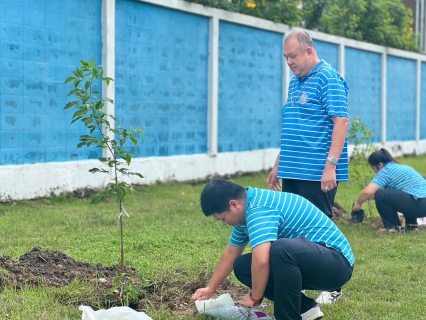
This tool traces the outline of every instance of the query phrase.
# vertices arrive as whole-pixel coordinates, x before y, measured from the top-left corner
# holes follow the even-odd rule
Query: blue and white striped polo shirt
[[[315,181],[320,181],[331,144],[334,124],[330,117],[348,117],[348,107],[347,96],[349,88],[344,79],[328,64],[321,60],[313,70],[303,79],[297,76],[293,77],[289,85],[289,90],[287,102],[283,109],[283,119],[281,135],[281,148],[278,171],[278,178],[284,178]],[[336,170],[336,181],[348,181],[348,165],[347,142],[346,139]]]
[[[376,175],[371,182],[377,186],[382,189],[393,189],[400,190],[406,193],[411,195],[415,198],[426,198],[426,180],[417,172],[411,167],[406,165],[400,164],[393,162],[387,162],[384,166]]]
[[[348,241],[344,235],[332,221],[316,207],[306,199],[295,194],[270,190],[258,189],[248,187],[246,198],[246,225],[240,226],[234,226],[232,232],[229,243],[234,246],[241,246],[246,245],[249,241],[252,249],[262,244],[269,242],[273,242],[280,238],[290,238],[304,237],[315,243],[322,243],[334,249],[342,254],[352,266],[355,259]]]

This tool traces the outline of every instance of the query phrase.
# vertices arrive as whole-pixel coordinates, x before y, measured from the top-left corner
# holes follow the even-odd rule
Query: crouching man
[[[277,320],[292,319],[312,320],[321,318],[323,314],[316,301],[304,295],[301,290],[328,290],[340,287],[350,280],[353,270],[354,256],[347,240],[335,224],[323,213],[306,199],[294,194],[241,186],[225,180],[216,180],[209,183],[201,193],[201,205],[203,213],[233,227],[230,239],[220,258],[218,265],[207,287],[198,289],[192,297],[193,301],[210,299],[222,281],[233,271],[238,280],[250,288],[251,292],[244,296],[240,304],[249,307],[259,306],[264,296],[274,302],[274,315]],[[249,242],[251,247],[251,253],[243,254],[244,249]]]

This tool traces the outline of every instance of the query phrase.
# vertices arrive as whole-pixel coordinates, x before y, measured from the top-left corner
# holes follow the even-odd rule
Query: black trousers
[[[351,278],[353,270],[344,256],[335,250],[313,242],[303,237],[291,239],[279,239],[272,244],[270,252],[270,270],[269,277],[264,296],[274,302],[274,315],[276,320],[297,320],[301,319],[301,314],[318,304],[312,299],[305,296],[301,291],[305,289],[310,290],[329,290],[334,288],[343,286]],[[237,279],[248,287],[252,288],[251,266],[252,260],[252,253],[239,256],[234,262],[234,272]]]
[[[289,179],[282,179],[282,191],[299,195],[303,197],[311,202],[331,219],[332,217],[332,208],[337,191],[337,187],[327,192],[321,191],[321,181],[312,181]]]
[[[399,190],[389,189],[380,189],[375,194],[375,200],[376,206],[386,228],[392,228],[400,226],[400,221],[398,216],[398,212],[402,213],[406,220],[406,224],[417,224],[417,218],[426,217],[426,198],[422,198],[416,199],[411,195]]]
[[[332,208],[337,191],[337,186],[331,190],[327,192],[321,191],[321,181],[313,181],[290,179],[282,179],[282,191],[299,195],[303,197],[315,205],[319,209],[324,213],[331,219],[332,217]],[[331,291],[339,291],[342,289],[337,287],[330,290]]]

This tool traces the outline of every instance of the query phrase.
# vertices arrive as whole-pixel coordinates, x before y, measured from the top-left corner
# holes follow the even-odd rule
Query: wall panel
[[[121,126],[125,127],[140,128],[145,131],[146,136],[140,138],[138,147],[131,147],[139,157],[144,157],[205,153],[207,149],[207,90],[209,18],[199,16],[138,2],[121,0],[117,2],[116,35],[116,116]]]
[[[407,141],[415,139],[415,127],[416,108],[415,104],[416,90],[416,61],[393,56],[387,56],[387,124],[386,133],[388,141]]]
[[[221,21],[220,25],[219,52],[219,116],[218,131],[219,141],[218,146],[219,152],[242,151],[279,147],[280,130],[281,126],[282,94],[282,34],[266,31]]]

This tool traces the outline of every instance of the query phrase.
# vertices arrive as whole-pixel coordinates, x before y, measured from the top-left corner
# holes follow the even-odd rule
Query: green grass
[[[126,198],[124,204],[131,217],[125,219],[125,253],[126,265],[143,271],[145,278],[155,282],[168,278],[182,284],[198,277],[200,273],[212,273],[219,257],[228,240],[231,228],[203,215],[199,207],[199,196],[205,184],[188,184],[183,183],[137,187],[137,194]],[[344,288],[344,295],[336,305],[322,307],[327,319],[426,319],[426,310],[424,306],[424,293],[426,285],[426,229],[413,234],[375,236],[375,230],[367,223],[354,226],[338,225],[350,241],[356,260],[353,278]],[[89,204],[89,200],[78,199],[68,195],[54,198],[15,202],[0,205],[0,255],[17,259],[37,245],[45,250],[61,251],[76,260],[95,264],[118,265],[120,261],[120,247],[117,205],[111,199],[95,207]],[[75,282],[68,286],[57,288],[25,288],[21,290],[2,288],[0,295],[0,319],[81,319],[78,303],[80,296],[90,296],[92,288],[90,284]],[[350,182],[340,183],[336,199],[348,212],[359,191],[359,187]],[[235,177],[233,181],[242,185],[265,188],[267,172]],[[414,158],[404,158],[399,160],[412,166],[422,174],[426,176],[426,155]],[[166,305],[159,310],[150,309],[145,312],[154,319],[172,319]],[[312,297],[319,292],[308,292]]]

